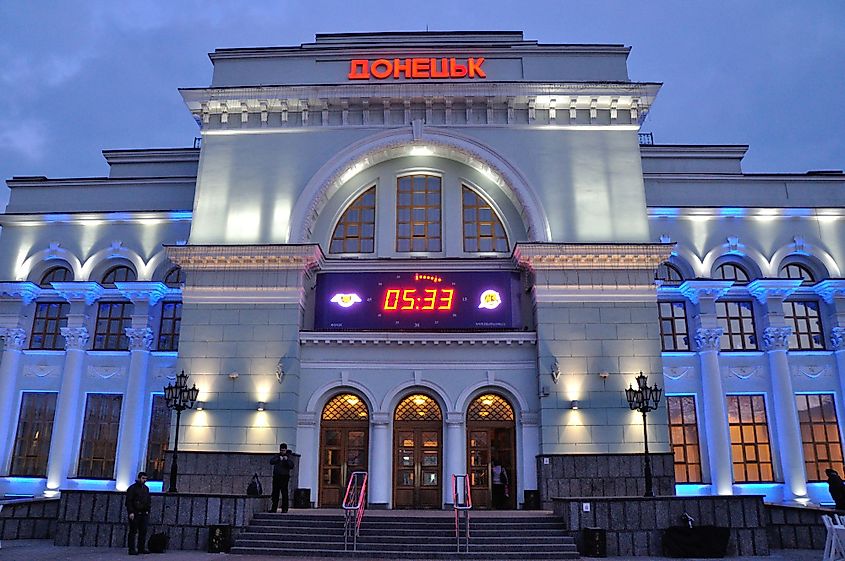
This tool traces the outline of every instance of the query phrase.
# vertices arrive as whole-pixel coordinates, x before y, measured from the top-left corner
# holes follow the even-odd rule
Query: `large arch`
[[[536,192],[517,168],[493,150],[474,139],[443,129],[421,127],[415,126],[389,130],[372,135],[353,144],[330,159],[312,176],[294,205],[288,236],[289,243],[309,243],[316,219],[325,204],[340,187],[359,172],[382,161],[413,154],[415,150],[424,150],[428,153],[461,162],[481,172],[498,185],[507,195],[518,210],[527,229],[529,241],[551,242],[551,229]]]

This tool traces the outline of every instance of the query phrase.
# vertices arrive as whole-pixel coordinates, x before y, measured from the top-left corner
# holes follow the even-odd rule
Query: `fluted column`
[[[0,460],[3,467],[4,473],[8,473],[8,469],[15,433],[15,420],[17,416],[14,407],[16,388],[22,352],[26,342],[26,331],[20,327],[3,329],[1,335],[5,342],[4,351],[0,365]]]
[[[718,354],[723,330],[718,327],[713,328],[699,328],[696,333],[696,339],[701,367],[702,397],[702,406],[708,446],[708,457],[713,493],[719,495],[731,495],[733,482],[731,450],[726,403],[723,388]]]
[[[66,342],[66,354],[61,385],[57,400],[47,471],[47,489],[53,491],[60,489],[65,484],[69,473],[79,420],[84,413],[85,404],[80,401],[80,388],[89,337],[88,329],[83,325],[61,328],[61,333]]]
[[[123,492],[134,482],[137,472],[143,469],[141,454],[145,447],[143,440],[144,431],[143,423],[147,381],[147,373],[154,332],[148,327],[133,327],[124,329],[129,340],[130,354],[130,362],[126,388],[123,401],[119,432],[116,465],[116,489]]]
[[[798,416],[787,354],[792,328],[787,326],[767,327],[763,335],[763,345],[769,361],[772,390],[772,400],[775,416],[775,428],[784,481],[783,501],[793,501],[807,498],[807,491],[802,439],[800,433]]]
[[[462,412],[448,412],[446,417],[445,460],[445,478],[443,487],[444,495],[444,503],[449,505],[453,504],[452,487],[452,474],[466,474],[466,434],[464,430],[463,417]]]
[[[523,467],[520,480],[521,479],[523,489],[538,490],[537,473],[537,457],[540,452],[540,441],[539,414],[531,412],[523,412],[521,416],[522,434],[522,461]]]
[[[373,413],[371,420],[372,452],[369,461],[369,479],[370,489],[369,498],[370,504],[386,508],[390,503],[392,485],[391,476],[391,467],[392,453],[390,444],[389,413]]]

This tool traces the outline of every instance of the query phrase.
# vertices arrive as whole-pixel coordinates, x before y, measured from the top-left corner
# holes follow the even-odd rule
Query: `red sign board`
[[[486,74],[482,67],[485,60],[483,57],[470,57],[465,60],[453,58],[410,58],[378,59],[374,60],[362,59],[354,59],[350,61],[350,69],[348,75],[349,80],[382,80],[403,78],[408,79],[486,79]]]

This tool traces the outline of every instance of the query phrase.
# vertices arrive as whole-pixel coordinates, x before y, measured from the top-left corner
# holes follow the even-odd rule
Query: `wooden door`
[[[360,398],[351,394],[343,394],[331,399],[324,409],[321,421],[320,448],[320,478],[319,507],[338,508],[341,504],[351,472],[368,470],[368,444],[369,427],[367,410]]]
[[[516,465],[515,432],[513,409],[503,397],[495,394],[486,394],[479,397],[471,403],[467,413],[467,465],[472,491],[473,508],[488,509],[493,507],[492,494],[492,462],[497,459],[505,469],[508,477],[508,496],[505,500],[504,508],[516,508]]]
[[[439,406],[434,399],[423,394],[417,394],[406,397],[397,407],[394,417],[394,479],[393,508],[438,509],[442,507],[442,475],[443,469],[442,446],[442,415]]]

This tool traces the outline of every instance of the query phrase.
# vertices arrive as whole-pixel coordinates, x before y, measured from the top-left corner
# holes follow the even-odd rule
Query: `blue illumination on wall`
[[[146,485],[151,492],[160,493],[163,491],[163,481],[147,481]]]
[[[711,494],[711,486],[708,484],[675,484],[675,494],[678,496],[707,496]]]
[[[3,480],[7,481],[13,484],[31,484],[40,482],[46,480],[46,478],[34,477],[27,477],[13,476],[11,477],[4,477]]]
[[[650,213],[654,216],[659,217],[675,217],[679,216],[680,212],[680,208],[662,207],[654,207],[650,209]]]
[[[746,208],[732,207],[724,207],[719,210],[719,215],[727,217],[739,217],[746,216],[747,212]]]
[[[661,353],[662,356],[667,357],[689,357],[696,352],[692,350],[687,351],[675,351],[667,352],[665,351]]]

